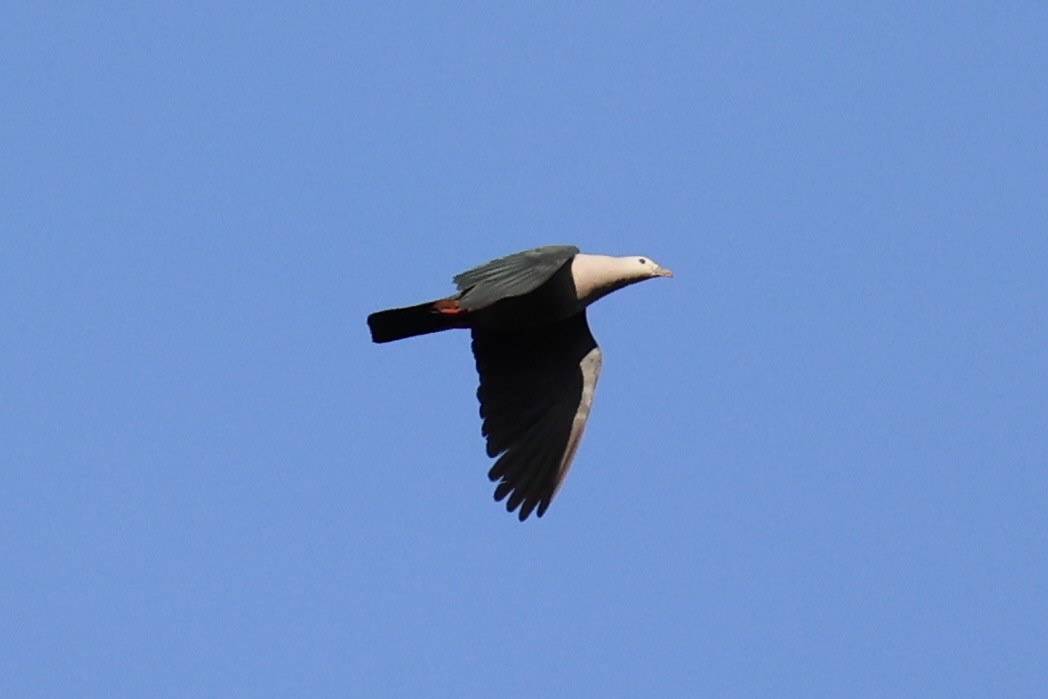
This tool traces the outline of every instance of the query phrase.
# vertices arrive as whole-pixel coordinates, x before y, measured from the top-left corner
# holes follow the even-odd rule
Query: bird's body
[[[520,506],[518,517],[524,521],[533,511],[542,516],[559,487],[573,459],[587,419],[601,363],[601,353],[587,326],[585,310],[588,305],[623,286],[671,273],[646,258],[585,255],[572,246],[548,246],[503,257],[455,276],[456,295],[411,307],[376,312],[367,318],[373,341],[381,343],[456,328],[469,328],[480,381],[478,396],[489,457],[500,456],[488,476],[499,483],[494,494],[497,501],[506,498],[509,512]]]

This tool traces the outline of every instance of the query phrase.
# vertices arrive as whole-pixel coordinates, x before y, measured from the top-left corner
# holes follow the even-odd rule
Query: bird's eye
[[[646,259],[644,258],[640,258],[639,261],[642,265],[647,263]]]

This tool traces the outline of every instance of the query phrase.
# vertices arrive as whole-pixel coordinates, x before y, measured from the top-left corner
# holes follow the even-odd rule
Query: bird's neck
[[[630,258],[621,258],[599,255],[590,255],[579,253],[573,258],[571,271],[578,299],[583,306],[587,306],[612,292],[642,280],[646,276],[639,276],[634,268],[636,262]]]

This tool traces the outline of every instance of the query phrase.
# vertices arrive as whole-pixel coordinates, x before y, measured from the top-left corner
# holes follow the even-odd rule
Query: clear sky
[[[1048,697],[1048,6],[1042,2],[930,3],[339,3],[4,3],[0,27],[0,696],[690,697]],[[521,524],[491,500],[467,333],[448,333],[377,347],[363,322],[370,311],[444,296],[453,274],[507,252],[568,242],[592,253],[648,255],[676,273],[611,295],[589,312],[605,361],[588,430],[566,483],[544,518]]]

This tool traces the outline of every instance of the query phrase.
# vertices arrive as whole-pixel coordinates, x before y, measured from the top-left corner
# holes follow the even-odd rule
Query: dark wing
[[[517,253],[491,261],[455,276],[453,280],[460,294],[457,300],[460,307],[466,310],[476,310],[490,305],[504,298],[523,295],[539,287],[580,251],[575,246],[548,246]]]
[[[537,516],[542,516],[566,475],[585,426],[601,364],[601,354],[582,312],[562,321],[523,330],[497,330],[474,328],[472,345],[480,380],[478,395],[488,456],[499,458],[487,475],[493,481],[500,481],[493,496],[499,501],[509,496],[506,509],[511,512],[520,506],[519,519],[523,522],[535,509]]]

